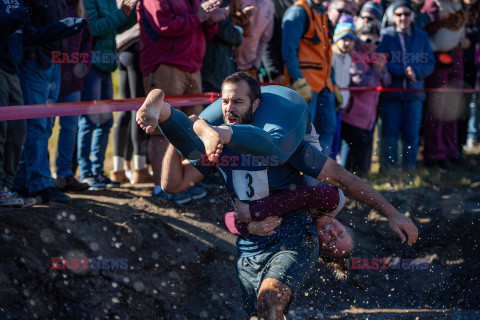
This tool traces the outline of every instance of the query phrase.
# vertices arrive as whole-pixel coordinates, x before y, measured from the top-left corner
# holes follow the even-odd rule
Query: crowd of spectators
[[[446,169],[464,163],[463,150],[480,139],[480,112],[478,94],[421,90],[425,88],[476,88],[480,63],[480,0],[330,0],[174,0],[0,0],[0,23],[2,32],[0,46],[0,106],[71,102],[113,99],[112,73],[118,68],[120,98],[145,97],[151,89],[160,88],[168,95],[194,94],[220,90],[223,79],[237,71],[244,71],[261,81],[290,87],[299,93],[309,105],[313,122],[323,153],[335,159],[351,171],[361,175],[369,173],[374,150],[374,131],[378,126],[380,171],[403,170],[410,174],[416,170],[419,146],[423,146],[423,165]],[[153,196],[180,204],[204,197],[211,186],[208,182],[193,186],[180,194],[168,194],[161,189],[161,165],[168,142],[159,131],[148,136],[138,126],[133,112],[120,112],[115,120],[112,114],[102,114],[59,117],[60,131],[56,154],[48,154],[48,144],[55,118],[0,121],[0,206],[25,206],[53,201],[68,203],[72,199],[64,193],[118,187],[123,183],[154,183]],[[107,177],[104,171],[105,154],[112,125],[114,145],[113,169]],[[187,115],[199,114],[204,107],[199,105],[182,108]],[[49,156],[55,156],[56,173],[50,171]],[[367,89],[376,87],[391,88],[385,92]]]

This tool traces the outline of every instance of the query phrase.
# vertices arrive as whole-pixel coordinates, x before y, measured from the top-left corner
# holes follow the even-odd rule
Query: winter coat
[[[374,91],[352,91],[347,105],[342,111],[342,121],[353,126],[370,131],[374,126],[377,116],[377,108],[380,95],[380,92]],[[351,87],[377,87],[379,86],[388,87],[391,81],[391,77],[386,66],[381,72],[372,67],[371,63],[363,61],[351,63],[350,74],[351,79],[350,84]]]
[[[435,64],[435,59],[433,55],[428,36],[426,32],[412,25],[406,34],[405,41],[405,48],[403,48],[400,38],[400,34],[396,30],[394,26],[387,27],[381,31],[380,43],[375,52],[383,53],[388,55],[386,66],[392,78],[390,88],[417,89],[424,89],[424,79],[433,72]],[[424,101],[426,97],[425,92],[384,92],[381,99],[400,101]],[[417,82],[412,82],[406,78],[405,73],[407,66],[411,66],[416,74]]]
[[[143,76],[146,76],[154,72],[160,64],[164,64],[182,71],[194,73],[201,69],[202,63],[206,48],[206,40],[212,39],[217,29],[217,24],[211,24],[207,22],[201,23],[196,14],[202,0],[177,0],[173,1],[165,0],[140,0],[137,15],[140,26],[140,41],[141,45],[140,54],[140,65]]]
[[[116,40],[115,39],[116,34],[124,31],[133,26],[136,22],[135,18],[136,16],[134,11],[128,16],[120,9],[117,6],[116,0],[83,0],[90,25],[91,32],[93,36],[92,66],[101,71],[106,72],[112,72],[116,70],[118,61]]]
[[[202,82],[207,84],[211,87],[216,88],[219,92],[224,79],[236,71],[236,63],[233,51],[237,47],[242,43],[242,36],[239,30],[234,27],[230,18],[228,18],[218,23],[218,29],[212,40],[207,41],[205,55],[203,59],[203,65],[201,70],[202,78]],[[228,1],[224,1],[223,6],[228,5]]]

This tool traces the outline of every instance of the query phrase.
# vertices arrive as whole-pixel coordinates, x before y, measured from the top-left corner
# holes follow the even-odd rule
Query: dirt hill
[[[230,201],[224,189],[211,190],[208,197],[181,207],[172,206],[150,198],[151,186],[128,186],[110,191],[71,194],[74,202],[70,205],[37,206],[27,209],[0,209],[0,319],[243,319],[243,307],[233,265],[235,254],[235,237],[226,233],[220,223],[222,214],[231,208]],[[308,277],[302,294],[297,296],[291,307],[289,319],[407,319],[411,320],[430,319],[480,319],[480,187],[477,162],[476,158],[464,169],[466,173],[477,172],[468,187],[458,188],[448,182],[448,173],[442,173],[445,186],[427,185],[382,192],[399,210],[408,214],[419,227],[420,237],[416,245],[411,248],[401,243],[389,228],[386,220],[368,207],[349,200],[338,219],[354,229],[357,246],[352,256],[363,259],[388,259],[389,269],[354,269],[345,283],[336,282],[331,271],[319,262],[316,271]],[[80,258],[97,260],[97,269],[52,269],[52,258]],[[400,260],[423,258],[423,268],[391,268]],[[122,270],[118,261],[128,264]],[[104,259],[104,266],[96,259]]]

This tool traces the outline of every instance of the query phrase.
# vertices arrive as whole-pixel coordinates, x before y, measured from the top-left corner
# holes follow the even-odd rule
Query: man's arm
[[[397,211],[393,205],[391,204],[370,185],[362,179],[349,172],[330,158],[328,158],[320,173],[317,177],[318,180],[323,181],[329,184],[339,187],[355,199],[369,205],[386,216],[388,219],[390,227],[401,239],[403,243],[406,239],[402,231],[406,232],[408,236],[408,244],[411,245],[416,242],[418,235],[418,230],[414,224],[409,218]]]
[[[48,42],[64,39],[72,36],[78,33],[84,29],[88,24],[86,19],[80,18],[66,18],[61,20],[40,28],[36,29],[27,24],[25,25],[23,30],[24,34],[24,46],[29,46],[42,44]]]
[[[171,143],[168,147],[162,163],[162,177],[161,184],[164,191],[171,193],[177,193],[182,192],[203,179],[204,175],[194,167],[191,163],[186,160],[182,162],[182,158]]]
[[[285,13],[282,23],[282,48],[281,50],[284,63],[293,81],[303,77],[299,67],[298,54],[298,47],[304,32],[305,26],[308,20],[307,15],[303,7],[293,5]]]
[[[11,13],[4,16],[0,20],[0,29],[2,32],[0,35],[0,41],[6,41],[10,36],[24,25],[28,18],[27,8],[16,7]]]

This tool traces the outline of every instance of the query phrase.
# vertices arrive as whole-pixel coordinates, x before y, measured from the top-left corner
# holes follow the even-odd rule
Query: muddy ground
[[[127,186],[109,191],[72,194],[72,205],[55,204],[24,209],[0,209],[0,319],[244,319],[242,303],[233,265],[235,253],[235,237],[226,233],[220,223],[221,214],[233,208],[224,189],[211,190],[208,197],[181,207],[169,205],[150,198],[151,186],[147,185]],[[413,320],[428,319],[463,320],[480,319],[480,181],[479,156],[470,156],[468,165],[460,173],[470,178],[459,187],[448,172],[437,173],[430,184],[381,192],[396,206],[412,218],[420,230],[419,242],[411,248],[401,243],[389,229],[386,220],[368,207],[349,200],[338,218],[354,229],[357,245],[353,256],[365,259],[387,259],[392,263],[400,259],[424,258],[426,262],[420,269],[354,269],[344,283],[334,280],[333,273],[320,262],[291,306],[288,319],[409,319]],[[128,264],[127,270],[89,269],[53,270],[51,257],[121,259]]]

